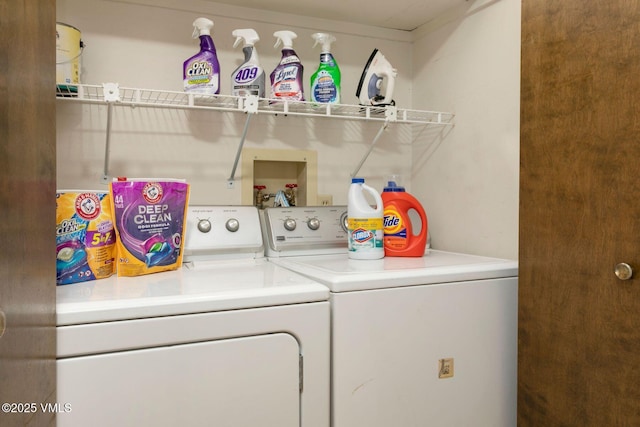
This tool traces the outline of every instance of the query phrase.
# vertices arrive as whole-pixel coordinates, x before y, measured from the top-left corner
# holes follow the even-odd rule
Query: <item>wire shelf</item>
[[[228,95],[204,95],[173,91],[120,87],[112,82],[101,85],[58,85],[56,92],[57,99],[64,101],[91,103],[111,103],[115,105],[163,108],[201,109],[283,115],[315,117],[326,117],[349,120],[360,120],[447,126],[453,124],[454,113],[404,109],[393,106],[371,106],[340,104],[324,104],[302,101],[278,100],[250,97],[246,98]]]
[[[452,126],[454,115],[450,113],[418,110],[400,109],[395,106],[370,106],[339,104],[324,104],[311,102],[267,99],[253,96],[241,97],[226,95],[209,95],[170,91],[121,87],[116,83],[105,83],[101,85],[57,85],[56,96],[60,101],[102,104],[107,106],[107,121],[103,179],[105,183],[109,181],[109,169],[112,111],[114,106],[146,107],[182,109],[199,109],[248,113],[228,183],[231,189],[251,118],[253,114],[264,114],[311,117],[324,117],[348,120],[360,120],[382,122],[379,132],[370,144],[369,149],[351,175],[355,176],[372,151],[379,138],[390,123],[398,123],[447,126]]]

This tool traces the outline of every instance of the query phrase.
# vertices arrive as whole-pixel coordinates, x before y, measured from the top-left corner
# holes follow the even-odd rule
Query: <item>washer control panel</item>
[[[250,206],[188,206],[185,230],[185,246],[184,261],[214,259],[222,256],[229,258],[237,254],[253,253],[263,257],[264,249],[258,212],[256,207]]]
[[[342,252],[347,249],[346,206],[319,206],[315,207],[292,207],[266,208],[262,213],[263,231],[267,256],[291,256],[305,254],[313,254]]]

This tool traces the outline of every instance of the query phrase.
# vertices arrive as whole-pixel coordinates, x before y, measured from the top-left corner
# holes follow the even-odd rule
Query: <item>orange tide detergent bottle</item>
[[[384,246],[385,256],[396,257],[420,257],[424,255],[426,246],[428,227],[427,217],[423,207],[415,197],[405,191],[404,187],[398,185],[394,175],[388,182],[381,195],[384,208]],[[409,215],[411,211],[416,211],[421,220],[421,224],[413,224]]]

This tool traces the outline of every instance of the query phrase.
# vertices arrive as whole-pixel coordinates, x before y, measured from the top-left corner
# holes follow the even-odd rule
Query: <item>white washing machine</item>
[[[331,426],[336,427],[379,427],[472,426],[511,427],[516,425],[517,361],[517,262],[477,256],[430,250],[421,258],[388,257],[378,260],[350,260],[347,254],[347,236],[344,224],[346,207],[320,207],[316,208],[268,208],[263,215],[266,251],[270,261],[325,284],[331,292]]]
[[[130,278],[112,278],[57,287],[57,400],[60,410],[57,417],[57,426],[130,426],[327,427],[329,423],[329,292],[324,285],[265,260],[257,210],[252,207],[189,207],[185,240],[185,264],[180,270]]]

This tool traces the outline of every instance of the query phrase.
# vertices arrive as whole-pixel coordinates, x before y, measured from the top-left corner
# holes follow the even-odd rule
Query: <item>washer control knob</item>
[[[340,225],[344,232],[348,233],[348,212],[343,212],[340,217]]]
[[[287,218],[284,222],[284,228],[289,231],[291,231],[295,230],[296,226],[296,222],[295,219],[291,218]]]
[[[238,220],[234,218],[230,218],[225,224],[226,229],[231,232],[235,232],[238,231],[239,227],[239,222]]]
[[[310,218],[307,222],[308,228],[312,230],[318,230],[320,226],[320,222],[318,218],[314,217],[315,218]]]
[[[211,231],[212,225],[209,219],[199,219],[197,226],[198,230],[203,233],[207,233]]]

